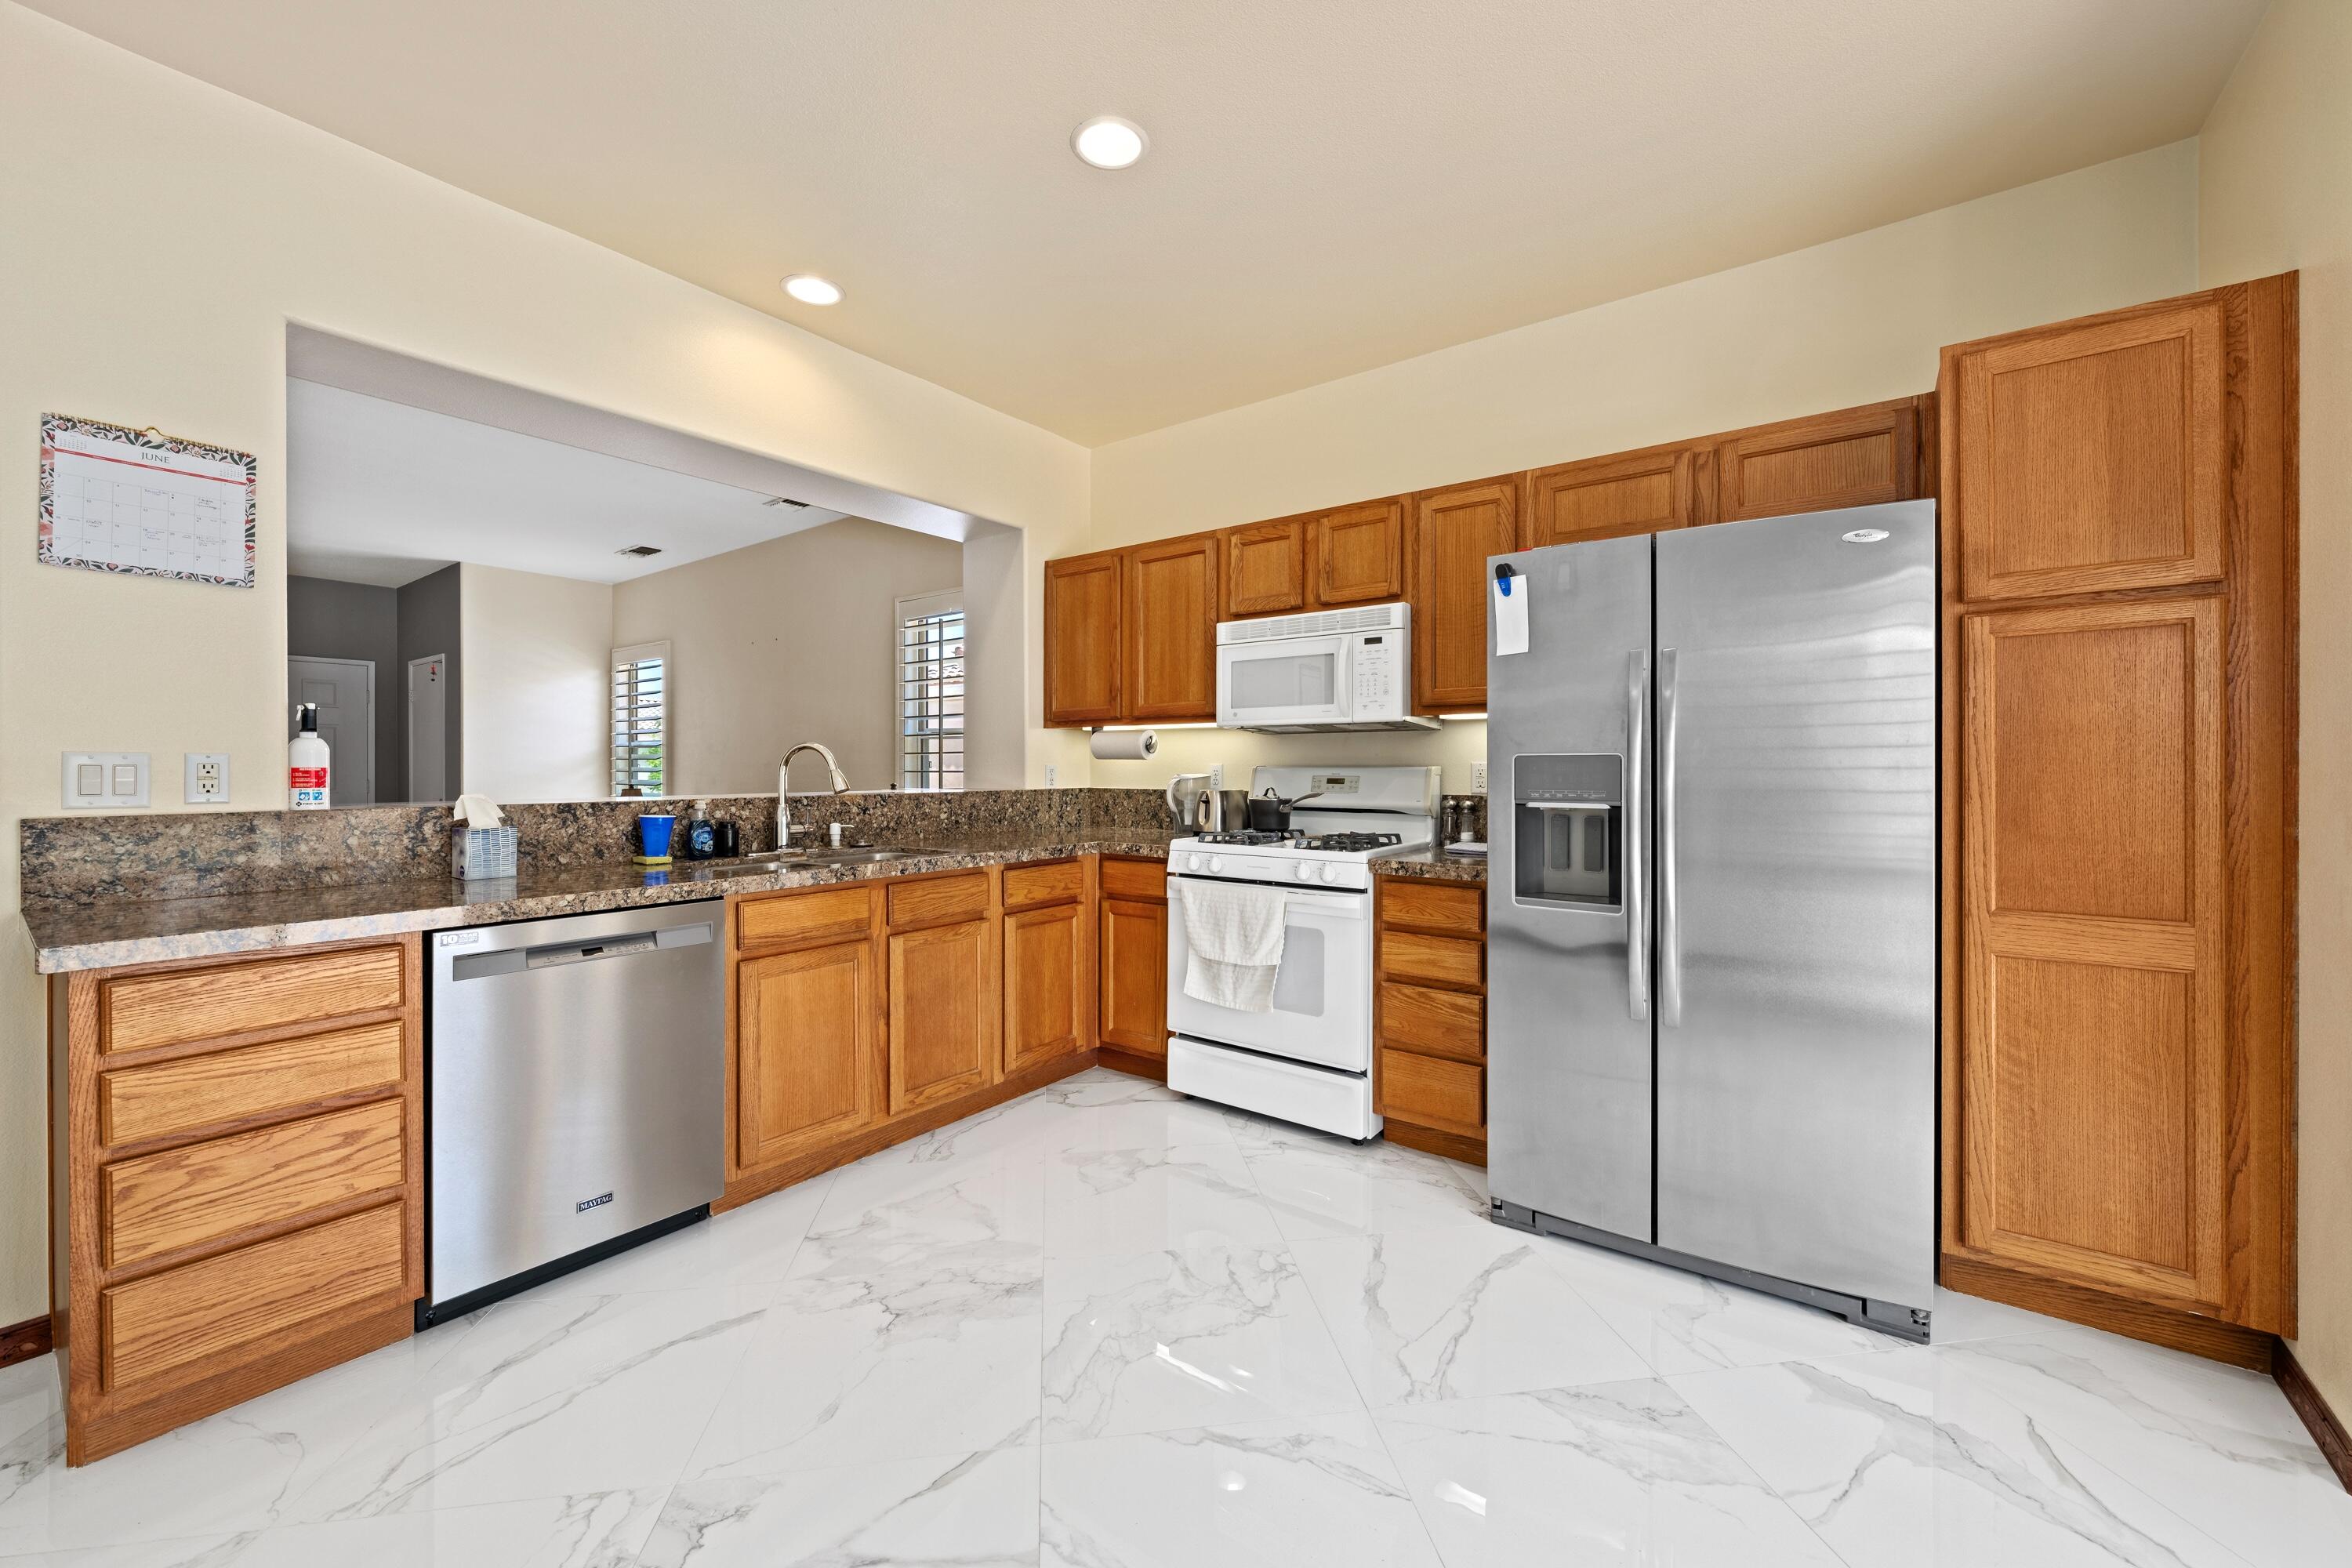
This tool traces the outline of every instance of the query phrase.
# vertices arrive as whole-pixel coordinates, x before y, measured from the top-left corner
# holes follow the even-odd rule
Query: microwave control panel
[[[1402,633],[1366,634],[1358,639],[1353,660],[1353,712],[1357,718],[1376,720],[1402,716],[1405,704],[1401,687],[1405,639]]]

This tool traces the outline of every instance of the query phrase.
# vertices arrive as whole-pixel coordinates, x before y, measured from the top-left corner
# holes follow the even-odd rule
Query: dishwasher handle
[[[715,929],[709,922],[656,931],[624,932],[609,936],[465,955],[452,961],[451,979],[462,981],[624,957],[711,942],[715,938]]]

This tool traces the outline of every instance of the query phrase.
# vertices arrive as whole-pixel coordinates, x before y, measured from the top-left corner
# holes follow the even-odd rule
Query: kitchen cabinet
[[[736,1113],[730,1172],[750,1172],[803,1155],[877,1123],[886,1103],[877,1059],[877,999],[874,945],[866,931],[742,960],[735,970],[733,1055],[736,1086]]]
[[[1485,1061],[1485,889],[1483,884],[1425,880],[1390,875],[1374,878],[1376,936],[1374,1029],[1378,1044],[1376,1101],[1391,1142],[1484,1165],[1486,1155]]]
[[[891,881],[887,889],[887,1068],[889,1112],[895,1116],[984,1087],[996,1079],[999,1017],[996,932],[988,871],[971,871]]]
[[[1118,721],[1122,716],[1122,679],[1123,554],[1112,552],[1048,562],[1045,566],[1044,610],[1045,713],[1048,724],[1077,725]]]
[[[1325,511],[1315,517],[1311,529],[1312,584],[1318,606],[1395,601],[1406,595],[1404,534],[1410,498],[1399,496]]]
[[[1730,521],[1904,500],[1933,492],[1922,470],[1919,399],[1906,398],[1759,426],[1714,438],[1715,502],[1708,521]]]
[[[1223,616],[1228,618],[1301,611],[1307,605],[1307,519],[1297,517],[1227,531],[1222,541],[1225,569]]]
[[[1486,606],[1489,591],[1488,557],[1518,549],[1518,477],[1507,476],[1422,493],[1414,497],[1410,527],[1411,549],[1414,711],[1428,714],[1484,710],[1486,694]]]
[[[1527,479],[1527,548],[1533,548],[1653,532],[1707,521],[1712,495],[1712,453],[1707,447],[1678,445],[1568,463],[1529,472]]]
[[[1102,1047],[1163,1063],[1166,1052],[1167,914],[1164,863],[1106,858],[1101,865],[1101,896],[1097,932],[1100,983],[1099,1037]]]
[[[58,1178],[52,1315],[64,1380],[66,1459],[81,1465],[408,1335],[424,1286],[421,949],[415,937],[317,947],[298,953],[182,962],[56,975],[51,983],[54,1140]]]
[[[1015,1072],[1048,1059],[1084,1049],[1087,1044],[1086,1020],[1091,1000],[1092,964],[1086,960],[1090,944],[1084,902],[1072,902],[1007,913],[1003,927],[1003,1037],[1006,1072]]]
[[[1215,718],[1215,626],[1220,605],[1220,542],[1215,535],[1197,535],[1135,547],[1127,552],[1122,568],[1125,579],[1124,719],[1130,721],[1204,721]]]

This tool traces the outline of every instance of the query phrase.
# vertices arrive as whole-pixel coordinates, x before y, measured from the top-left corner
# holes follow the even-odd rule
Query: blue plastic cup
[[[640,853],[648,859],[661,859],[670,857],[676,816],[669,814],[643,814],[637,817]]]

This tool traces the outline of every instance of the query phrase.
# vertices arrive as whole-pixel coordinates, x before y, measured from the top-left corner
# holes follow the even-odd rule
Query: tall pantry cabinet
[[[2267,1364],[2268,1335],[2294,1332],[2291,984],[2295,286],[2290,275],[1945,349],[1940,381],[1944,560],[1946,834],[1944,1282],[2249,1363]]]

